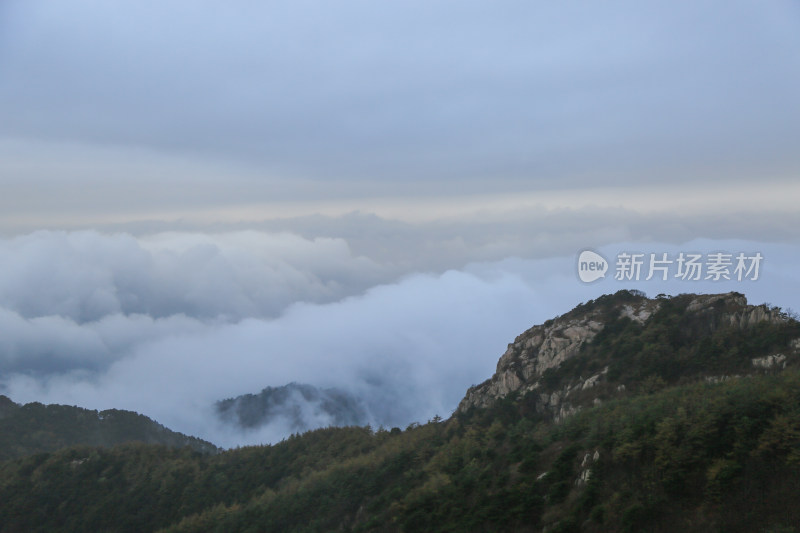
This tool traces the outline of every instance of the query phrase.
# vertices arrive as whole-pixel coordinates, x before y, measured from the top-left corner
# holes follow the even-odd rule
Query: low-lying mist
[[[0,391],[18,402],[60,403],[98,409],[117,408],[138,411],[174,429],[226,447],[276,441],[298,430],[297,415],[309,429],[335,423],[314,400],[295,395],[292,414],[273,416],[266,424],[245,427],[224,421],[217,411],[217,401],[295,382],[338,391],[358,400],[367,423],[388,428],[450,415],[469,386],[490,377],[508,342],[530,326],[567,311],[581,301],[624,288],[638,288],[652,296],[659,293],[740,291],[752,301],[796,308],[795,293],[785,288],[798,286],[797,247],[737,241],[694,241],[680,245],[623,243],[598,249],[610,260],[621,250],[668,252],[700,250],[759,251],[765,256],[759,281],[614,281],[612,270],[606,279],[587,285],[577,280],[574,256],[532,260],[516,258],[467,265],[459,270],[402,273],[394,265],[355,255],[343,239],[309,239],[286,233],[249,232],[217,234],[166,233],[137,238],[127,234],[42,232],[0,241],[0,257],[5,267],[0,279]]]

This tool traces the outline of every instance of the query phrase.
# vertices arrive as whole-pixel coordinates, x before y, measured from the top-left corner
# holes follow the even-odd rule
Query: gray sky
[[[235,219],[238,207],[292,203],[292,215],[317,212],[320,202],[339,213],[387,198],[440,198],[456,193],[477,195],[618,186],[633,187],[680,183],[682,187],[753,180],[774,185],[795,179],[800,163],[800,8],[796,2],[631,2],[554,4],[543,2],[229,2],[74,2],[5,0],[0,7],[0,174],[6,193],[0,203],[8,227],[16,220],[44,217],[53,225],[75,223],[95,214],[103,220],[194,217]]]
[[[507,343],[524,330],[598,295],[634,285],[650,294],[739,290],[751,300],[798,309],[800,245],[800,3],[789,1],[620,2],[322,1],[277,2],[0,0],[0,391],[18,400],[136,409],[172,427],[229,445],[279,439],[281,424],[249,436],[218,428],[209,413],[215,400],[296,381],[347,389],[368,402],[376,423],[423,421],[434,414],[449,415],[468,386],[488,378]],[[621,251],[763,253],[764,275],[755,282],[579,282],[574,271],[576,254],[589,247],[612,257]]]

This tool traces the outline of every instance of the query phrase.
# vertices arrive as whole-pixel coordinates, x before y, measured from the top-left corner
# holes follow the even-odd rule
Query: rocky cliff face
[[[602,331],[610,319],[626,318],[639,325],[645,326],[664,304],[673,300],[663,296],[651,299],[636,291],[621,291],[617,294],[605,296],[577,307],[568,313],[531,328],[518,336],[499,359],[495,374],[488,380],[469,389],[456,412],[464,412],[473,407],[485,407],[513,392],[525,393],[539,390],[537,410],[549,412],[558,420],[574,412],[576,408],[570,400],[580,394],[586,399],[586,391],[607,382],[608,366],[585,376],[575,376],[556,390],[543,390],[542,379],[547,369],[556,369],[575,356]],[[692,315],[693,324],[700,326],[704,333],[709,333],[721,327],[748,328],[762,322],[781,323],[791,319],[778,309],[762,305],[756,306],[748,305],[744,295],[736,293],[709,295],[683,295],[679,297],[685,306],[684,314]],[[752,362],[753,367],[767,368],[767,363]],[[616,385],[615,390],[624,391],[624,385]],[[599,398],[593,398],[594,403],[599,403]],[[785,366],[785,360],[779,362]]]

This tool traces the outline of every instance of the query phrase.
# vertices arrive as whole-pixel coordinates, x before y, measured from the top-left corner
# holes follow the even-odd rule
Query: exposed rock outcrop
[[[593,454],[587,453],[586,452],[581,463],[581,471],[578,478],[575,480],[575,484],[579,486],[585,485],[591,479],[592,471],[591,465],[598,460],[599,460],[600,456],[599,450],[595,450]]]
[[[605,310],[598,307],[590,307],[584,311],[580,306],[574,310],[541,325],[534,326],[517,337],[498,361],[496,372],[493,377],[481,384],[470,388],[457,410],[464,411],[471,407],[484,407],[514,391],[528,392],[539,387],[539,379],[546,370],[557,367],[566,360],[576,355],[584,344],[591,341],[604,326],[601,316]],[[658,309],[660,302],[641,297],[636,301],[623,303],[620,308],[620,314],[642,324]],[[574,411],[562,405],[562,397],[568,394],[567,390],[542,397],[542,407],[552,410],[559,419]],[[590,377],[578,386],[583,389],[597,385],[600,375]]]
[[[576,354],[584,343],[592,339],[603,327],[602,323],[591,318],[564,320],[560,318],[549,325],[535,326],[516,338],[514,343],[510,344],[498,363],[496,372],[492,379],[477,387],[471,388],[467,393],[467,402],[477,406],[485,406],[495,398],[503,397],[528,385],[534,385],[545,370],[559,366],[562,362]]]
[[[752,363],[754,367],[765,369],[780,368],[785,368],[786,364],[786,356],[782,354],[775,354],[764,357],[756,358],[752,359]]]

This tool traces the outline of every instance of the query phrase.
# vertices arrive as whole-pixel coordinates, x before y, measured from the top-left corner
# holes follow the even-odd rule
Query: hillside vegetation
[[[129,411],[113,409],[100,412],[72,406],[58,405],[46,405],[36,402],[18,405],[7,397],[0,395],[0,460],[4,460],[42,452],[54,451],[67,447],[79,445],[98,446],[109,446],[129,442],[139,442],[176,447],[188,446],[198,451],[214,454],[219,450],[209,442],[172,431],[145,416]]]

